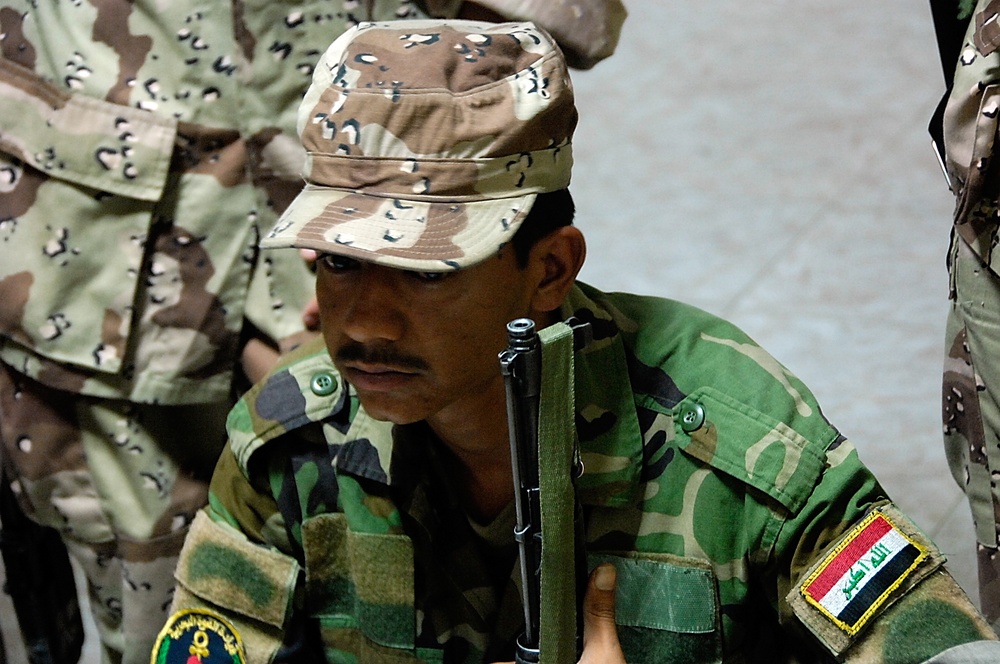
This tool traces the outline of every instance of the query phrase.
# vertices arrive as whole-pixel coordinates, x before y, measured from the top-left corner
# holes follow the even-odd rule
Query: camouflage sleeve
[[[897,508],[884,497],[884,492],[860,461],[852,444],[843,440],[826,452],[828,465],[806,505],[785,523],[773,549],[778,563],[779,612],[785,625],[801,625],[837,659],[850,662],[919,662],[961,644],[997,638],[943,565],[944,557],[933,543]]]
[[[205,511],[197,515],[185,543],[175,574],[178,582],[166,631],[175,626],[179,618],[192,615],[208,615],[222,621],[241,643],[245,651],[245,662],[271,662],[282,648],[294,619],[293,604],[300,568],[294,559],[275,550],[252,543],[230,526],[212,520]]]
[[[245,662],[280,662],[290,650],[299,651],[293,642],[303,639],[305,631],[294,600],[303,571],[295,557],[289,554],[284,525],[274,499],[266,488],[258,491],[242,471],[231,448],[227,447],[220,458],[213,477],[209,504],[197,517],[186,540],[176,571],[177,585],[170,620],[162,633],[156,652],[166,657],[172,644],[181,643],[186,636],[183,626],[195,619],[202,621],[212,619],[225,626],[243,650]]]
[[[620,0],[574,0],[570,2],[553,2],[549,0],[473,0],[475,4],[495,12],[510,21],[532,21],[550,33],[557,41],[571,67],[587,69],[614,53],[627,12]]]
[[[292,555],[294,551],[289,545],[284,521],[273,496],[268,489],[268,480],[266,476],[259,477],[253,484],[244,473],[231,446],[227,445],[217,463],[210,486],[208,514],[214,521],[227,524],[242,533],[249,541],[273,547]]]

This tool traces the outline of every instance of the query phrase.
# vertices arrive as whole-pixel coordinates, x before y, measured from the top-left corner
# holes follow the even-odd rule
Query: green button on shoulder
[[[703,405],[696,403],[689,403],[682,406],[679,415],[681,427],[684,432],[691,433],[701,428],[705,421],[705,411]]]
[[[311,377],[310,388],[313,393],[318,396],[327,396],[333,393],[337,388],[337,380],[335,375],[329,371],[319,371]]]

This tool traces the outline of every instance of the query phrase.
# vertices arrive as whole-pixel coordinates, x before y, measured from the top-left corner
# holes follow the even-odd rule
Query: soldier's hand
[[[583,604],[583,620],[584,624],[583,651],[579,664],[627,664],[619,643],[615,618],[615,604],[616,570],[613,565],[606,563],[600,565],[591,573]],[[514,664],[512,661],[504,664]]]
[[[616,570],[613,565],[606,563],[598,566],[591,574],[583,604],[583,620],[584,624],[583,651],[579,664],[625,664],[625,658],[618,639],[615,615]]]

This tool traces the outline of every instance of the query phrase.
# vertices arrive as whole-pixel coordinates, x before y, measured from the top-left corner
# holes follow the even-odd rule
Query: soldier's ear
[[[586,255],[586,244],[583,235],[576,226],[563,226],[540,238],[532,248],[529,263],[537,283],[532,299],[532,309],[541,313],[548,313],[560,307],[573,285],[583,265]]]

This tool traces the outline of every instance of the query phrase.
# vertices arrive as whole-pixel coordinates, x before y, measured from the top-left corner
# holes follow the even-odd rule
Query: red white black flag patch
[[[805,599],[849,635],[855,635],[872,615],[928,555],[927,550],[898,529],[884,513],[874,512],[858,524],[799,587]]]

